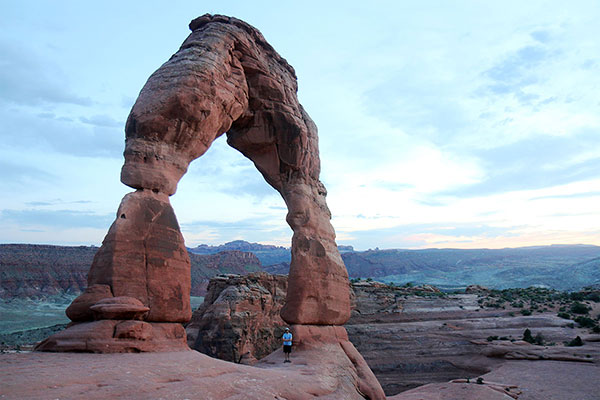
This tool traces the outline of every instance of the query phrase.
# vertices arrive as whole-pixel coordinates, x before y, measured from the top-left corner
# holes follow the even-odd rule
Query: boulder
[[[90,307],[100,300],[107,298],[113,297],[111,289],[109,285],[100,285],[96,284],[90,286],[70,304],[66,310],[66,314],[68,318],[75,322],[92,321],[94,318],[94,314]]]
[[[140,301],[131,297],[121,296],[119,297],[105,298],[92,305],[90,308],[94,315],[94,319],[99,320],[105,319],[122,320],[126,319],[133,320],[142,320],[147,314],[150,309],[142,304]]]
[[[189,346],[205,354],[228,361],[252,364],[280,347],[283,329],[287,324],[280,318],[280,312],[285,300],[287,289],[287,276],[255,273],[246,276],[232,275],[215,277],[210,281],[204,303],[193,313],[192,320],[186,327]]]

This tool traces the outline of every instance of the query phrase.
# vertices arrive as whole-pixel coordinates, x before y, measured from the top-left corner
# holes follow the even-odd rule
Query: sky
[[[122,196],[133,190],[120,183],[125,120],[147,78],[175,53],[189,33],[189,21],[205,13],[233,15],[257,27],[269,42],[297,71],[299,100],[318,126],[322,174],[338,243],[360,248],[494,248],[577,243],[600,245],[600,1],[330,1],[101,1],[22,0],[0,2],[0,221],[0,243],[31,243],[65,245],[99,245],[113,220]],[[291,232],[285,221],[285,204],[245,157],[227,145],[223,135],[204,156],[193,162],[171,199],[188,247],[239,240],[290,246]]]

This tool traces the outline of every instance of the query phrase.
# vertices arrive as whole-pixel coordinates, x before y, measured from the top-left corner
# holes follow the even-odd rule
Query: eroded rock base
[[[182,325],[177,323],[160,323],[131,320],[100,320],[96,321],[72,324],[68,329],[51,336],[36,346],[35,350],[53,352],[78,352],[101,353],[125,353],[183,351],[188,350],[185,331]]]
[[[382,387],[362,356],[356,349],[353,344],[349,341],[347,333],[343,326],[328,325],[324,326],[320,325],[293,325],[291,329],[294,339],[294,347],[297,351],[304,352],[331,352],[332,347],[337,350],[341,349],[340,358],[345,359],[345,362],[349,361],[352,366],[351,370],[354,375],[353,377],[356,383],[358,392],[368,399],[385,399],[386,397]]]

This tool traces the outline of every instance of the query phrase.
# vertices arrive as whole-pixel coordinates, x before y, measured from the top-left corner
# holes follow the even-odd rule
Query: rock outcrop
[[[258,273],[245,276],[233,275],[215,277],[210,281],[204,303],[193,314],[192,320],[186,327],[188,343],[190,347],[210,356],[229,361],[251,364],[273,352],[281,346],[281,338],[285,324],[279,315],[287,293],[287,276]]]
[[[493,387],[473,384],[478,376],[496,368],[509,360],[556,360],[587,364],[593,369],[600,355],[599,335],[582,335],[585,345],[581,347],[564,347],[562,343],[584,333],[584,329],[570,328],[571,321],[557,317],[555,311],[530,316],[516,315],[514,309],[484,308],[479,303],[485,303],[490,293],[470,294],[444,294],[432,286],[398,287],[375,282],[360,281],[352,285],[352,317],[345,326],[349,340],[360,352],[389,396],[404,392],[399,398],[421,398],[426,399],[449,398],[493,398],[505,393],[493,393]],[[251,336],[245,330],[261,331],[283,323],[277,316],[262,317],[258,303],[268,304],[267,310],[277,307],[266,288],[272,277],[261,273],[251,282],[244,277],[230,276],[213,280],[206,307],[195,312],[192,321],[200,321],[205,327],[221,327],[203,336],[204,345],[195,349],[235,362],[262,358],[248,346],[250,353],[242,357],[243,338]],[[344,333],[324,327],[294,326],[294,336],[313,344],[328,341],[328,337],[343,337]],[[519,341],[526,327],[542,335],[550,346],[541,346]],[[278,349],[281,345],[270,336],[253,335],[253,347]],[[194,322],[188,326],[188,333],[193,338],[199,338]],[[459,378],[472,378],[470,384],[463,382],[447,382]],[[224,349],[220,355],[206,351],[212,347]],[[433,382],[437,383],[418,389],[410,389]],[[235,354],[240,358],[234,359],[228,354]],[[248,298],[254,299],[252,305]]]
[[[196,254],[189,252],[192,269],[191,278],[191,296],[205,296],[207,292],[207,287],[211,278],[220,274],[237,274],[244,275],[249,273],[262,271],[263,268],[258,258],[252,253],[244,251],[232,250],[221,251],[215,254]]]

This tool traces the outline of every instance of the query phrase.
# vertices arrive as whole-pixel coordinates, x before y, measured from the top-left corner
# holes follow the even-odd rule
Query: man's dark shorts
[[[290,345],[284,345],[283,348],[284,353],[291,353],[292,346]]]

